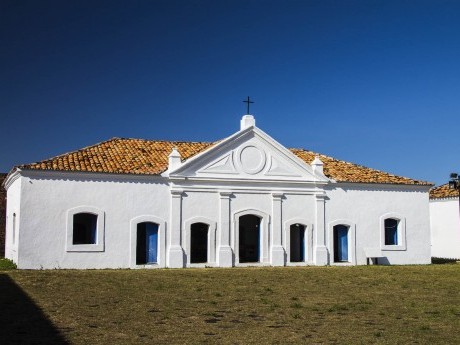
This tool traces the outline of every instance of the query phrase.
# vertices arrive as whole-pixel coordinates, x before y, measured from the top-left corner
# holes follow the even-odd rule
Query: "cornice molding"
[[[167,184],[169,180],[166,178],[159,175],[135,174],[102,173],[94,172],[57,171],[45,170],[35,170],[27,169],[25,170],[20,170],[22,176],[37,179],[41,179],[78,180],[108,182],[133,183],[163,183]]]
[[[3,185],[6,191],[7,190],[8,190],[11,185],[18,179],[22,176],[22,171],[18,168],[17,167],[14,171],[10,172],[5,180],[4,179]]]

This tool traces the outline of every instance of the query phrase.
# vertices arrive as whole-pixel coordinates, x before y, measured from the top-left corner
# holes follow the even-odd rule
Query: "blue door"
[[[334,227],[334,262],[345,262],[349,261],[348,256],[348,227],[344,225],[338,225]]]
[[[157,258],[158,236],[158,225],[153,223],[146,223],[145,235],[146,237],[146,263],[155,263],[157,262]]]

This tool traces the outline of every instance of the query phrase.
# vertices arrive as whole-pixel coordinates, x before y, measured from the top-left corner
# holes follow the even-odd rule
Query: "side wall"
[[[454,199],[434,199],[430,200],[431,237],[432,242],[431,253],[433,257],[460,259],[460,229],[459,206],[458,198]]]
[[[350,184],[339,184],[328,187],[326,205],[326,241],[328,245],[331,264],[333,249],[333,226],[342,223],[350,226],[352,239],[348,242],[354,242],[350,255],[357,265],[366,264],[366,252],[380,252],[382,256],[378,263],[387,264],[429,264],[431,259],[430,250],[430,228],[428,194],[428,189],[424,187],[406,186],[397,186]],[[383,219],[389,217],[401,219],[400,226],[405,227],[405,238],[399,239],[405,241],[405,248],[398,247],[392,248],[384,245],[382,233],[383,229]]]
[[[57,177],[47,178],[21,177],[22,195],[21,203],[20,246],[18,267],[35,269],[46,268],[127,268],[131,266],[131,234],[134,218],[148,220],[154,217],[160,223],[168,218],[170,196],[168,186],[155,177],[150,179],[141,177],[128,180],[115,177],[99,180],[86,178],[78,179],[68,175],[66,179]],[[106,221],[102,225],[103,233],[97,244],[104,249],[91,252],[68,250],[67,232],[68,228],[68,211],[76,208],[101,210],[101,215],[97,221]],[[10,186],[9,193],[16,195],[19,184],[19,179],[13,191]],[[16,207],[16,200],[9,200],[8,206]],[[12,250],[8,256],[14,255]]]

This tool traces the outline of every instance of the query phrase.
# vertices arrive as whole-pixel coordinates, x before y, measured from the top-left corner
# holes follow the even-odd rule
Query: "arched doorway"
[[[340,224],[334,226],[333,229],[334,251],[334,262],[349,262],[348,243],[348,233],[349,227],[345,225]]]
[[[290,262],[305,262],[305,226],[300,224],[292,224],[290,227]]]
[[[244,215],[239,218],[239,263],[260,262],[260,226],[261,220],[258,216],[252,215]]]
[[[150,222],[143,222],[137,224],[137,231],[136,254],[136,263],[137,265],[157,263],[158,249],[158,224]]]
[[[208,224],[202,223],[194,223],[191,225],[190,250],[190,263],[204,263],[208,262],[208,231],[209,227]]]

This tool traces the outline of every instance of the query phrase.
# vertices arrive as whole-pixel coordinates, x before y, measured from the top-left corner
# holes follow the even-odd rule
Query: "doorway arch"
[[[239,240],[239,263],[249,263],[260,262],[260,232],[261,218],[255,215],[249,214],[240,217],[239,222],[238,236]]]
[[[234,251],[234,260],[235,264],[246,264],[269,263],[269,256],[268,258],[269,249],[268,236],[270,224],[270,218],[268,214],[254,209],[248,209],[234,213],[233,217],[232,238],[232,247]]]

